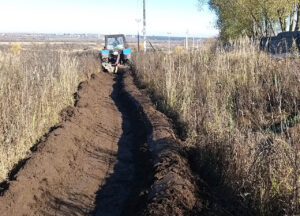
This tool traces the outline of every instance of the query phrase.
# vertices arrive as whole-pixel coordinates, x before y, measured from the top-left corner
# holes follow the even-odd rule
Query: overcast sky
[[[0,32],[24,32],[47,33],[89,33],[110,34],[115,33],[136,34],[138,28],[135,19],[142,18],[142,0],[0,0]],[[184,36],[188,29],[191,36],[207,37],[215,36],[219,33],[215,28],[215,15],[206,8],[200,12],[197,7],[197,0],[146,0],[147,14],[147,31],[148,35],[167,35],[168,31],[174,36]],[[140,23],[140,30],[143,24]]]

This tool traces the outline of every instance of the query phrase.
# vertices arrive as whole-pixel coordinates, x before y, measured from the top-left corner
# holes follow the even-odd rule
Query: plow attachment
[[[116,69],[117,69],[116,66],[112,66],[112,64],[110,63],[102,63],[103,68],[109,72],[110,73],[116,73],[117,72]]]
[[[103,62],[105,63],[102,63],[103,68],[109,72],[110,73],[117,73],[119,69],[123,69],[128,68],[128,66],[119,64],[117,65],[112,65],[114,64]]]

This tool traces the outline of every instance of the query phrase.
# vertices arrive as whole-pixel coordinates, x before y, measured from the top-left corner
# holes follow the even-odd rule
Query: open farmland
[[[0,24],[0,216],[300,216],[300,0],[194,0],[186,1],[112,0],[58,0],[29,1],[11,0],[1,2]]]
[[[83,50],[73,44],[17,44],[2,47],[1,70],[1,160],[0,209],[1,215],[154,215],[169,214],[185,215],[192,211],[196,203],[194,179],[186,158],[181,155],[181,141],[177,139],[167,118],[161,113],[156,111],[149,98],[141,93],[134,84],[128,70],[122,71],[117,75],[102,73],[98,53],[94,48]]]
[[[168,53],[165,43],[162,52],[134,53],[132,67],[121,71],[116,75],[102,72],[98,53],[104,44],[98,43],[22,43],[2,44],[0,90],[1,98],[1,143],[0,148],[1,157],[0,212],[4,215],[173,215],[292,215],[299,212],[300,169],[299,164],[299,79],[300,61],[296,58],[273,59],[266,53],[258,50],[258,45],[247,39],[243,39],[229,47],[224,47],[215,40],[205,40],[198,49],[184,50],[177,42],[172,44],[172,53]]]

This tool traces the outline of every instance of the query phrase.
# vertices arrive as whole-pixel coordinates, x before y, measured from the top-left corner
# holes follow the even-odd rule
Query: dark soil
[[[196,196],[197,185],[189,166],[187,159],[182,151],[183,147],[181,142],[175,136],[170,122],[164,115],[156,110],[149,99],[138,90],[133,83],[132,77],[127,73],[122,73],[116,76],[104,73],[100,73],[92,76],[91,80],[81,83],[76,94],[74,94],[76,100],[75,107],[68,107],[60,113],[62,122],[55,127],[32,148],[32,155],[17,167],[9,181],[0,185],[0,215],[4,216],[71,215],[95,215],[99,216],[136,215],[190,215],[195,207],[201,208],[201,203]]]
[[[150,98],[141,93],[134,84],[133,77],[126,73],[123,82],[125,94],[128,98],[128,101],[134,104],[141,111],[147,130],[147,143],[152,154],[154,171],[154,175],[153,182],[147,196],[147,206],[143,211],[143,215],[149,215],[153,216],[164,215],[178,215],[182,216],[191,215],[196,204],[199,211],[201,208],[201,202],[197,197],[197,185],[189,165],[188,160],[184,151],[184,145],[176,136],[172,128],[172,124],[168,118],[163,114],[155,109]]]

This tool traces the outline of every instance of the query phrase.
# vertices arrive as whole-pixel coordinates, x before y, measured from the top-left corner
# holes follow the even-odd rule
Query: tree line
[[[252,38],[268,37],[277,35],[278,33],[288,31],[300,31],[300,0],[207,0],[198,0],[201,5],[208,3],[210,7],[216,14],[218,18],[217,22],[217,26],[220,30],[220,37],[225,40],[238,38],[245,35]]]

